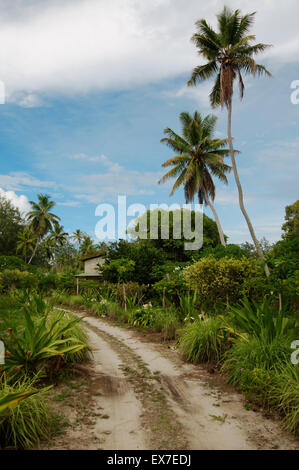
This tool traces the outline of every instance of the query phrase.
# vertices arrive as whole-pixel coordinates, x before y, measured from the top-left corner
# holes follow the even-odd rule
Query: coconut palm
[[[228,113],[228,130],[227,130],[230,153],[234,175],[238,190],[240,207],[245,219],[260,259],[264,261],[264,256],[256,236],[250,219],[245,208],[242,188],[238,174],[231,130],[232,102],[234,83],[237,79],[239,86],[241,100],[244,94],[244,84],[242,74],[249,75],[264,75],[271,76],[270,72],[262,65],[257,64],[253,57],[270,46],[262,43],[252,44],[255,39],[254,35],[247,34],[254,21],[255,12],[242,16],[239,10],[232,11],[225,6],[223,10],[218,16],[218,31],[216,31],[203,19],[196,21],[198,32],[193,35],[192,40],[198,49],[199,54],[208,61],[205,64],[195,67],[188,83],[189,86],[195,85],[216,76],[215,82],[210,94],[210,101],[213,108],[219,105],[227,107]],[[266,276],[269,276],[269,268],[265,265]]]
[[[95,254],[98,251],[90,236],[85,234],[82,241],[80,248],[80,252],[82,256],[91,256]]]
[[[64,231],[63,227],[56,222],[54,222],[54,225],[48,237],[49,241],[49,246],[53,248],[54,257],[56,261],[56,266],[57,264],[57,249],[58,247],[62,247],[65,243],[67,241],[68,233],[64,232]]]
[[[36,241],[36,237],[32,230],[27,226],[17,234],[17,244],[16,249],[17,253],[21,253],[21,254],[24,258],[26,264],[28,255],[33,253],[34,248]]]
[[[213,138],[215,126],[217,119],[215,116],[209,115],[204,118],[196,111],[193,116],[186,112],[180,114],[180,119],[182,126],[182,137],[169,128],[165,129],[163,133],[168,136],[160,140],[174,150],[178,155],[171,158],[162,164],[163,167],[173,166],[173,168],[169,171],[159,180],[159,184],[175,177],[177,178],[170,194],[172,196],[176,189],[183,185],[186,202],[192,202],[197,194],[200,204],[205,203],[210,207],[214,215],[218,230],[220,239],[222,245],[226,246],[225,240],[219,218],[212,202],[215,198],[215,186],[212,177],[216,177],[227,184],[226,172],[230,171],[231,167],[224,163],[223,158],[229,154],[229,150],[224,148],[227,143],[227,139],[217,139]]]
[[[75,229],[77,230],[72,234],[72,239],[80,246],[82,242],[84,237],[84,233],[79,229]]]
[[[29,226],[35,234],[36,238],[36,243],[32,254],[30,259],[28,263],[30,263],[35,255],[39,244],[41,240],[48,232],[52,230],[54,223],[59,221],[61,219],[56,215],[49,211],[55,206],[55,202],[50,200],[50,198],[48,195],[38,194],[38,202],[29,201],[31,205],[32,209],[27,215],[27,219],[29,222]]]

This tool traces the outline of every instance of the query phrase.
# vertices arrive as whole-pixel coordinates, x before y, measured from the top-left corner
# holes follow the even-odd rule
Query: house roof
[[[102,258],[103,260],[103,256],[101,255],[93,255],[95,256],[91,256],[86,258],[81,259],[81,261],[86,261],[92,259],[98,258]]]

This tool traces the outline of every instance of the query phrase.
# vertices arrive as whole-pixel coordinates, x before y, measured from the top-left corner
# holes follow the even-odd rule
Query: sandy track
[[[118,327],[102,319],[86,316],[83,321],[88,330],[93,352],[93,375],[91,392],[95,401],[93,406],[103,408],[109,418],[96,420],[92,431],[99,439],[101,449],[200,449],[269,449],[273,448],[288,449],[298,449],[299,445],[296,439],[281,431],[277,422],[266,418],[260,413],[245,409],[243,405],[245,400],[239,393],[223,391],[221,387],[210,385],[207,380],[209,374],[200,367],[184,363],[177,352],[162,345],[146,342],[134,331]]]

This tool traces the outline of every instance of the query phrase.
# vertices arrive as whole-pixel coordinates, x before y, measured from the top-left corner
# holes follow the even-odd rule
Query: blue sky
[[[160,141],[165,127],[180,131],[178,117],[181,111],[211,113],[207,99],[210,83],[187,90],[186,84],[193,66],[200,62],[190,41],[196,19],[206,17],[213,23],[215,15],[225,4],[221,1],[204,2],[189,0],[187,9],[183,0],[151,0],[144,2],[129,0],[106,2],[100,0],[20,1],[16,10],[5,0],[0,2],[0,42],[5,49],[0,51],[0,77],[6,86],[6,102],[0,106],[0,148],[1,152],[0,193],[11,199],[22,211],[28,208],[28,200],[36,199],[36,193],[48,193],[57,203],[56,211],[68,232],[78,228],[92,234],[96,225],[95,208],[100,203],[116,203],[118,193],[127,195],[128,203],[184,203],[182,190],[169,199],[170,185],[158,186],[157,182],[162,174],[161,163],[173,154]],[[235,97],[233,119],[234,146],[242,152],[237,158],[247,206],[258,236],[274,241],[280,238],[285,206],[298,199],[299,106],[291,103],[291,82],[298,79],[299,36],[296,20],[299,13],[298,1],[287,0],[282,6],[266,0],[224,3],[235,8],[241,4],[243,12],[258,10],[254,31],[259,42],[272,43],[274,48],[258,60],[269,67],[274,77],[246,80],[246,92],[242,103]],[[250,238],[238,206],[234,179],[230,175],[228,187],[217,183],[215,206],[230,242],[240,243]],[[226,137],[226,112],[218,110],[217,135]]]

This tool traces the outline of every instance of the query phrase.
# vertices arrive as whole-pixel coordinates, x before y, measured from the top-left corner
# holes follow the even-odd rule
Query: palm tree
[[[25,263],[27,262],[27,256],[31,253],[33,252],[36,241],[36,237],[32,230],[27,226],[22,231],[18,233],[17,238],[18,238],[16,250],[18,254],[20,251],[23,257],[24,257]]]
[[[32,209],[27,215],[27,219],[29,222],[29,226],[35,234],[36,238],[36,243],[32,254],[28,264],[30,264],[32,260],[36,253],[39,244],[41,240],[48,232],[52,230],[54,223],[59,221],[61,219],[57,216],[49,211],[55,206],[55,202],[50,200],[50,198],[48,195],[38,194],[38,202],[29,201],[31,205]]]
[[[76,242],[77,242],[79,246],[80,246],[82,242],[84,237],[84,233],[79,229],[75,229],[77,230],[72,234],[72,239]]]
[[[97,251],[96,247],[93,242],[93,241],[89,235],[84,235],[83,240],[80,247],[80,252],[82,256],[92,256]]]
[[[49,246],[53,248],[54,256],[56,263],[56,268],[57,266],[57,248],[63,246],[67,240],[68,234],[69,233],[64,232],[63,227],[56,222],[54,222],[54,227],[50,232],[48,239],[49,237]]]
[[[171,158],[162,164],[163,167],[173,166],[174,167],[161,178],[158,183],[162,183],[174,177],[177,177],[170,194],[172,196],[176,189],[182,185],[184,186],[184,190],[186,202],[192,202],[197,194],[200,204],[205,203],[210,207],[214,215],[218,230],[220,239],[222,245],[226,246],[222,228],[216,211],[212,202],[215,198],[215,187],[212,176],[215,176],[223,182],[227,183],[226,172],[230,171],[231,167],[224,163],[223,158],[229,154],[229,150],[224,148],[227,143],[227,139],[213,139],[214,130],[217,119],[215,116],[209,115],[204,118],[196,111],[193,116],[186,112],[180,114],[180,119],[182,126],[182,136],[178,135],[172,130],[168,128],[163,131],[168,136],[160,140],[165,143],[180,155]]]
[[[270,46],[262,43],[252,44],[255,39],[255,35],[248,35],[249,30],[254,21],[255,12],[242,16],[239,10],[232,11],[225,6],[223,10],[218,16],[218,33],[203,19],[196,21],[198,32],[193,35],[192,40],[198,49],[199,54],[207,60],[206,64],[195,67],[188,83],[189,87],[200,83],[216,75],[216,79],[210,94],[210,101],[213,108],[219,105],[227,107],[228,113],[228,126],[227,130],[230,153],[234,175],[238,190],[240,207],[245,219],[260,259],[264,262],[264,255],[254,231],[253,227],[244,205],[243,192],[237,169],[231,129],[232,105],[233,89],[235,80],[239,82],[240,96],[242,100],[244,93],[244,85],[242,74],[253,75],[264,75],[271,76],[270,72],[262,65],[257,64],[253,57]],[[265,264],[265,273],[269,276],[269,269]]]

